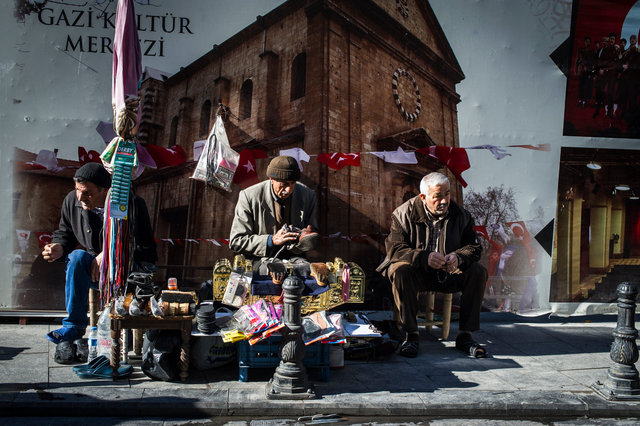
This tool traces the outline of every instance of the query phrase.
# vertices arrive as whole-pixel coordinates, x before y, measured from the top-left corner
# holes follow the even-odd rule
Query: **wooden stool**
[[[425,314],[425,324],[427,332],[430,332],[433,325],[441,327],[441,335],[443,340],[447,340],[449,336],[450,330],[452,299],[453,294],[449,293],[443,293],[443,303],[442,307],[441,320],[434,320],[435,307],[435,298],[436,292],[430,291],[426,293]]]
[[[418,316],[425,316],[425,321],[426,329],[429,334],[433,325],[441,327],[442,332],[441,336],[443,340],[447,340],[449,336],[451,315],[452,299],[453,294],[449,293],[443,293],[442,320],[434,320],[435,307],[435,296],[436,292],[431,291],[419,294],[420,299],[419,300],[424,303],[425,308],[424,312],[419,312]],[[399,320],[399,313],[394,303],[393,317],[396,324]],[[425,300],[423,301],[423,295]]]
[[[159,318],[148,316],[121,316],[110,313],[111,321],[111,336],[113,340],[111,352],[111,364],[115,380],[118,374],[117,372],[120,365],[120,354],[122,345],[121,338],[121,333],[122,329],[160,329],[181,330],[181,346],[179,364],[181,381],[185,381],[188,377],[189,359],[190,353],[189,344],[192,326],[193,315],[183,316],[170,316]]]
[[[90,323],[90,327],[97,326],[98,319],[99,301],[99,294],[98,290],[90,288],[89,291],[89,307]]]

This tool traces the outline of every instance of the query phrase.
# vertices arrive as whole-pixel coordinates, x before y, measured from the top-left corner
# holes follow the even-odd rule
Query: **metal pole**
[[[283,281],[284,299],[284,308],[283,317],[285,325],[282,332],[283,336],[279,351],[280,363],[275,372],[273,378],[266,384],[266,399],[312,399],[316,397],[315,392],[308,383],[306,370],[302,362],[305,354],[305,346],[302,338],[301,295],[304,288],[304,283],[298,276],[289,276]]]
[[[603,398],[610,400],[640,400],[640,381],[638,371],[634,365],[639,356],[636,340],[638,336],[638,332],[635,327],[634,322],[636,299],[638,292],[636,285],[629,282],[623,282],[617,287],[618,299],[618,312],[617,325],[613,332],[614,340],[611,347],[610,356],[615,365],[610,367],[604,384],[599,382],[592,386]]]

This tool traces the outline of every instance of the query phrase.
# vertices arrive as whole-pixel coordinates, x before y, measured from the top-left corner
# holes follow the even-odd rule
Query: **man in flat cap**
[[[66,260],[65,305],[68,316],[62,321],[63,327],[48,333],[46,337],[54,343],[71,342],[83,336],[89,322],[87,317],[89,288],[97,289],[100,276],[100,266],[103,256],[103,231],[104,205],[108,190],[111,185],[111,177],[100,163],[87,163],[78,169],[74,177],[75,188],[65,198],[62,205],[59,226],[52,236],[52,242],[44,247],[42,255],[49,262]],[[157,260],[156,248],[146,204],[140,197],[133,195],[129,217],[133,220],[135,244],[134,253],[134,262],[138,265],[152,264]]]
[[[286,259],[290,260],[305,259],[304,253],[314,248],[316,237],[304,242],[300,239],[300,230],[314,231],[318,230],[316,198],[314,191],[298,181],[301,175],[297,160],[290,156],[278,156],[271,161],[267,169],[267,175],[269,179],[254,185],[240,192],[232,225],[229,246],[235,253],[242,254],[253,261],[254,270],[264,274],[267,261],[277,255],[278,259]]]

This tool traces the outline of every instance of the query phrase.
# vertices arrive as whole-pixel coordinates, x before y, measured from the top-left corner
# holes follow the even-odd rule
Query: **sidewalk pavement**
[[[116,381],[78,379],[70,366],[55,364],[54,357],[55,346],[43,337],[58,324],[0,324],[0,412],[5,416],[72,416],[197,418],[217,416],[251,417],[302,416],[333,413],[352,416],[475,418],[548,419],[577,418],[640,418],[640,402],[612,402],[601,398],[590,386],[598,381],[604,382],[612,362],[609,356],[616,320],[615,315],[572,318],[527,318],[504,313],[498,314],[482,313],[481,329],[473,335],[486,346],[491,357],[483,359],[471,359],[455,349],[453,340],[457,330],[452,323],[451,341],[441,341],[421,330],[420,354],[414,360],[395,355],[368,361],[345,361],[344,368],[331,370],[329,382],[322,382],[317,371],[308,369],[309,379],[315,386],[317,400],[268,401],[265,396],[266,383],[273,376],[273,369],[252,369],[248,382],[239,382],[237,365],[202,371],[191,370],[187,382],[161,382],[151,380],[140,371],[139,361],[131,360],[135,371],[130,377]]]

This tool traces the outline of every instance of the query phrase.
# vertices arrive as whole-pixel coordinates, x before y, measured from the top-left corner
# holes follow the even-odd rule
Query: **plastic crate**
[[[281,336],[272,336],[267,339],[257,343],[252,346],[246,341],[240,341],[238,345],[239,381],[244,382],[248,382],[249,368],[275,368],[280,364],[279,348],[282,338]],[[330,372],[330,344],[314,343],[306,347],[303,365],[307,368],[320,368],[321,381],[328,381]]]

